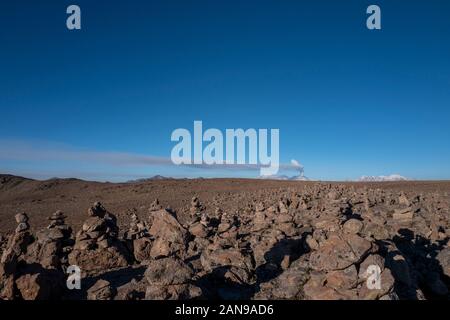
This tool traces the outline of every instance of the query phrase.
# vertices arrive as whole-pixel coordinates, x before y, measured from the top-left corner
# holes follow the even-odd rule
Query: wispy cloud
[[[33,170],[27,169],[28,176],[47,176],[39,167],[43,164],[49,163],[68,164],[88,164],[104,165],[118,169],[120,168],[153,167],[166,167],[170,168],[181,167],[212,171],[213,170],[238,171],[257,171],[263,166],[259,164],[190,164],[175,165],[169,157],[164,157],[134,153],[111,151],[104,151],[88,150],[71,146],[64,144],[52,143],[44,141],[29,141],[5,139],[0,139],[0,161],[19,162],[24,162],[34,164]],[[288,164],[281,164],[279,169],[286,170],[298,170],[302,167],[297,163],[292,162]],[[72,172],[76,177],[80,176],[80,172],[72,166],[66,171],[58,170],[58,175],[69,176]],[[119,173],[120,176],[136,176],[136,173],[130,174]],[[111,176],[117,176],[117,173],[111,173]]]
[[[115,165],[133,165],[171,165],[172,163],[168,158],[144,155],[132,153],[116,152],[108,152],[77,149],[70,146],[59,144],[55,144],[44,142],[29,142],[18,140],[8,140],[0,139],[0,160],[25,161],[73,161],[94,162]]]

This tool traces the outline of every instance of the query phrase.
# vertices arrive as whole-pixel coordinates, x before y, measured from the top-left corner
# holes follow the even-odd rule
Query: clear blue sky
[[[132,161],[101,161],[95,155],[106,158],[118,153],[168,158],[174,143],[169,140],[175,128],[192,128],[194,120],[202,120],[206,128],[280,128],[280,159],[284,164],[295,158],[303,164],[308,177],[328,180],[355,179],[362,175],[388,175],[394,173],[417,179],[450,179],[450,2],[446,0],[416,1],[321,1],[210,0],[106,1],[1,1],[0,9],[0,172],[20,174],[36,177],[73,176],[102,180],[122,180],[156,174],[179,176],[248,176],[250,173],[209,171],[200,172],[187,168],[136,164]],[[366,7],[377,3],[382,9],[382,31],[369,31],[366,27]],[[66,30],[66,6],[78,3],[82,12],[82,31]]]

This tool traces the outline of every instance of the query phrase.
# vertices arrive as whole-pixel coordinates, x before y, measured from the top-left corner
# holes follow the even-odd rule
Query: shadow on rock
[[[104,280],[110,283],[111,286],[116,289],[134,280],[139,281],[143,279],[146,268],[145,266],[135,267],[129,267],[123,268],[107,272],[100,275],[93,276],[89,276],[82,279],[81,284],[81,290],[73,290],[68,293],[67,298],[71,300],[74,299],[86,299],[88,294],[87,295],[87,291],[95,284],[100,280]]]
[[[195,283],[197,286],[201,287],[203,292],[202,299],[247,300],[253,298],[260,290],[262,284],[273,280],[285,271],[293,261],[297,260],[303,253],[303,237],[296,239],[283,239],[278,242],[269,250],[264,255],[266,263],[256,268],[255,272],[233,266],[222,266],[214,268],[211,272],[199,278]]]
[[[394,236],[391,244],[385,241],[379,243],[380,247],[385,251],[386,259],[386,267],[390,268],[395,279],[394,289],[400,299],[407,299],[411,300],[420,299],[444,299],[449,298],[450,284],[450,278],[445,273],[442,265],[442,261],[438,261],[438,255],[445,249],[448,238],[441,241],[432,242],[428,239],[420,235],[415,235],[413,231],[406,228],[398,230],[398,235]]]

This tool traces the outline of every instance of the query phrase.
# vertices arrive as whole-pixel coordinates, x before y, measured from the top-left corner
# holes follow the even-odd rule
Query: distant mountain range
[[[148,178],[144,178],[132,180],[127,181],[126,183],[136,183],[149,181],[162,180],[169,180],[174,178],[168,177],[167,177],[159,175],[156,175]]]
[[[369,182],[409,181],[414,180],[403,176],[398,174],[394,174],[386,176],[362,176],[356,180],[347,180],[345,181]],[[291,181],[319,181],[317,180],[313,180],[301,174],[293,176],[281,175],[264,176],[260,176],[256,179],[276,180]],[[17,176],[6,174],[0,174],[0,186],[8,184],[17,184],[24,181],[33,181],[33,179]],[[168,177],[160,175],[156,175],[151,177],[132,180],[127,181],[124,183],[139,183],[148,181],[165,180],[171,180],[176,179],[172,177]],[[52,178],[53,179],[42,180],[45,181],[59,180],[63,181],[74,180],[80,180],[72,178],[68,179]],[[201,180],[206,178],[199,177],[191,178]],[[176,178],[179,180],[184,180],[190,178]]]
[[[358,181],[363,182],[377,182],[396,181],[407,181],[411,179],[402,176],[398,174],[391,174],[393,175],[385,176],[363,176],[358,179]]]

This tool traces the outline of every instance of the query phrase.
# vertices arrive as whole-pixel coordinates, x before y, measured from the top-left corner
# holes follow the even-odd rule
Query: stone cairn
[[[52,230],[58,230],[62,235],[62,239],[66,240],[65,241],[64,245],[74,245],[68,242],[71,237],[72,233],[72,228],[68,225],[66,224],[65,219],[67,218],[63,212],[59,210],[56,211],[56,212],[51,215],[48,219],[50,223],[47,227],[47,229]],[[53,233],[50,230],[49,234]]]
[[[192,237],[193,235],[193,241],[189,241],[188,256],[194,257],[201,253],[211,242],[209,238],[213,231],[213,227],[211,223],[211,220],[206,211],[204,207],[201,203],[197,197],[192,197],[190,212],[191,216],[191,220],[186,227]]]
[[[205,207],[201,203],[198,197],[193,197],[191,201],[191,205],[190,210],[191,220],[188,225],[187,228],[191,234],[197,238],[207,238],[211,231],[210,220],[205,210]]]
[[[36,233],[36,240],[28,249],[27,263],[40,263],[44,268],[51,269],[58,269],[68,266],[68,257],[73,245],[72,230],[65,222],[66,217],[63,212],[58,210],[49,217],[50,223],[46,229],[41,230]]]
[[[23,245],[29,244],[23,241],[24,239],[21,240],[19,235],[29,228],[27,214],[16,214],[15,219],[18,224],[23,223],[22,227],[17,226],[14,234],[9,239],[2,253],[0,261],[0,300],[11,300],[15,298],[15,285],[17,266],[18,261],[20,256],[23,252]]]
[[[404,224],[408,224],[411,223],[414,216],[414,211],[413,204],[412,204],[404,193],[401,193],[398,198],[398,207],[400,208],[394,209],[394,214],[393,212],[392,216],[394,223]]]
[[[15,220],[18,225],[17,226],[13,235],[10,237],[5,250],[2,255],[1,260],[2,264],[9,262],[8,261],[13,263],[11,264],[16,264],[18,258],[26,252],[26,248],[33,240],[33,238],[29,230],[30,230],[29,219],[26,213],[20,213],[15,215]]]
[[[65,219],[66,217],[62,211],[58,210],[56,212],[51,215],[48,219],[50,222],[49,226],[47,227],[48,229],[55,228],[66,230],[67,230],[68,226],[65,223]]]
[[[291,261],[300,251],[300,245],[299,232],[301,225],[296,225],[292,212],[293,201],[288,196],[283,196],[278,203],[267,208],[262,202],[256,203],[255,208],[254,219],[249,225],[248,239],[255,262],[260,272],[260,277],[264,278],[267,275],[272,274],[281,268],[286,269],[289,265]]]
[[[130,217],[131,218],[129,231],[125,232],[124,237],[129,245],[130,251],[133,252],[134,258],[136,261],[141,262],[150,259],[150,255],[152,244],[153,238],[150,236],[148,227],[147,227],[146,223],[140,220],[136,213],[133,212]],[[157,206],[153,205],[153,209]]]
[[[155,213],[163,209],[163,208],[160,204],[159,200],[157,199],[155,199],[150,205],[148,209],[148,214],[149,212],[148,219],[148,229],[150,229],[152,225]]]
[[[134,240],[149,236],[148,232],[148,228],[144,222],[140,220],[136,213],[132,213],[130,216],[131,221],[130,222],[130,227],[128,231],[126,232],[124,237],[127,239]]]
[[[68,254],[71,252],[74,241],[71,237],[72,235],[72,231],[71,227],[67,225],[65,221],[66,217],[62,211],[58,210],[49,217],[50,223],[47,229],[56,229],[61,231],[63,236],[61,240],[62,250],[60,258],[61,265],[68,266]]]
[[[30,227],[28,223],[29,218],[28,217],[26,213],[20,213],[15,216],[15,219],[18,224],[18,225],[15,231],[16,234],[26,231],[28,231]]]
[[[53,256],[55,253],[55,246],[50,246],[46,250],[38,251],[43,247],[34,236],[29,232],[28,216],[24,213],[15,215],[15,219],[18,224],[14,234],[9,239],[6,249],[3,253],[0,262],[0,299],[23,299],[27,300],[46,299],[52,299],[60,296],[63,280],[63,273],[59,270],[55,269],[59,263],[50,264],[42,264],[41,261],[57,261]]]
[[[239,222],[237,217],[237,213],[222,212],[220,219],[220,222],[217,227],[213,241],[213,243],[209,246],[209,250],[213,250],[219,248],[237,247],[239,244],[237,240],[238,236],[239,226]]]
[[[201,214],[204,210],[205,209],[203,205],[201,203],[197,196],[194,196],[191,200],[191,206],[189,210],[192,219],[195,220],[199,218],[200,218]]]
[[[194,271],[191,266],[184,262],[187,257],[188,244],[190,236],[188,231],[179,223],[173,210],[160,209],[152,212],[153,220],[152,225],[149,232],[154,239],[149,253],[150,257],[146,263],[147,267],[145,274],[145,299],[157,300],[174,299],[191,299],[200,297],[202,293],[201,289],[193,284]]]
[[[88,211],[89,218],[84,222],[82,229],[78,233],[76,239],[75,249],[85,249],[98,248],[108,248],[111,244],[118,236],[118,229],[116,219],[116,217],[107,211],[100,202],[96,202]]]
[[[100,202],[96,202],[88,211],[89,218],[84,223],[81,230],[77,233],[74,248],[69,257],[70,264],[78,265],[82,270],[86,271],[101,270],[127,266],[129,258],[128,251],[123,243],[118,239],[119,231],[116,217],[111,213],[106,210]]]
[[[218,229],[217,231],[220,237],[225,238],[232,239],[236,239],[238,234],[238,222],[237,213],[234,213],[224,212],[221,217],[220,224],[218,225]]]

